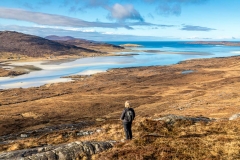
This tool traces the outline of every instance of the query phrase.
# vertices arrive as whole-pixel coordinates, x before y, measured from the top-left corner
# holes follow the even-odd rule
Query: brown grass
[[[240,137],[239,139],[240,120],[234,121],[217,121],[206,124],[207,123],[197,123],[195,124],[188,121],[179,121],[173,125],[171,125],[161,121],[155,121],[146,119],[141,122],[139,122],[135,125],[133,129],[134,135],[134,139],[126,143],[119,143],[112,149],[97,156],[98,159],[156,159],[163,160],[174,159],[179,160],[188,159],[192,159],[196,160],[201,159],[240,159]],[[111,137],[117,133],[112,131],[104,133],[106,137]]]
[[[224,120],[234,114],[239,113],[240,97],[238,89],[240,86],[240,57],[232,57],[228,58],[222,58],[186,61],[182,63],[171,66],[157,67],[146,67],[122,69],[116,69],[103,73],[94,75],[77,81],[25,89],[16,89],[2,90],[0,93],[0,135],[16,134],[50,126],[77,123],[81,121],[95,121],[89,126],[85,126],[84,130],[94,130],[99,128],[103,131],[87,137],[80,137],[75,135],[77,130],[64,130],[53,132],[44,133],[35,137],[31,137],[24,139],[20,139],[16,138],[13,143],[6,144],[0,146],[1,151],[29,148],[49,144],[57,144],[79,140],[115,140],[119,142],[113,149],[94,158],[99,159],[215,159],[240,159],[239,155],[239,120],[233,121]],[[131,142],[121,143],[119,141],[124,138],[122,123],[118,120],[122,111],[126,100],[130,100],[136,112],[137,118],[133,125],[134,138]],[[156,121],[150,120],[168,114],[201,116],[218,119],[210,123],[193,123],[189,121],[179,121],[172,125],[167,124],[160,121]],[[188,69],[195,70],[190,74],[181,74],[181,72]],[[106,119],[102,122],[96,121],[96,119]]]

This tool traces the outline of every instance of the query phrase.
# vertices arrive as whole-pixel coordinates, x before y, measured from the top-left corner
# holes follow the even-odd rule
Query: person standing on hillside
[[[132,129],[131,131],[132,121],[133,121],[135,117],[135,113],[134,109],[130,107],[130,103],[131,102],[127,101],[125,103],[125,108],[122,113],[120,119],[122,120],[125,134],[126,140],[131,140],[132,138]]]

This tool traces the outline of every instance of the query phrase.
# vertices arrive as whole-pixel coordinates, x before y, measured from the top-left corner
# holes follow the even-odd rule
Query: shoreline
[[[72,57],[60,57],[55,59],[43,58],[32,58],[16,60],[11,60],[3,59],[5,60],[0,60],[0,68],[2,65],[2,68],[5,67],[19,66],[15,64],[19,64],[21,63],[25,65],[29,65],[26,63],[30,63],[34,65],[35,62],[38,66],[41,61],[42,65],[58,65],[64,63],[71,62],[80,59],[85,58],[89,58],[92,56],[87,57],[77,56],[78,57],[74,56]],[[109,55],[96,56],[99,57],[103,57],[120,56],[131,56],[138,55],[138,53],[131,53],[134,52],[140,52],[153,53],[170,54],[189,55],[211,55],[213,54],[202,52],[173,52],[157,50],[136,50],[132,49],[134,50],[129,50],[123,51],[128,53],[130,54],[121,54],[122,52],[117,52],[107,54]]]
[[[8,59],[4,59],[0,60],[0,78],[3,77],[10,77],[27,74],[35,70],[32,68],[36,67],[40,69],[38,70],[44,70],[45,67],[42,66],[53,65],[59,65],[65,63],[74,61],[79,59],[93,57],[91,56],[84,56],[86,57],[80,56],[60,56],[62,57],[52,58],[53,59],[45,58],[31,58],[16,60]],[[101,57],[112,56],[115,54],[113,53],[109,53],[106,55],[97,56],[97,57]],[[23,71],[24,70],[19,71],[20,68],[24,68],[27,70]],[[12,75],[12,71],[17,74]],[[19,72],[19,74],[16,73]],[[30,63],[31,65],[28,64]],[[28,66],[30,67],[27,67]],[[44,68],[41,68],[42,67]]]
[[[6,78],[10,78],[18,77],[18,75],[20,75],[29,74],[30,72],[42,70],[48,70],[51,68],[62,68],[57,65],[59,65],[65,63],[72,62],[79,59],[82,59],[82,57],[77,57],[73,58],[68,58],[52,59],[52,60],[40,58],[41,59],[35,59],[24,61],[23,60],[17,61],[8,61],[6,66],[3,67],[11,67],[15,68],[15,70],[14,75],[10,76],[5,76]],[[76,75],[71,75],[69,76],[62,76],[55,80],[50,80],[46,81],[46,83],[40,85],[40,86],[45,85],[50,85],[56,83],[61,83],[70,82],[68,81],[70,80],[65,77],[71,78],[72,81],[79,79],[74,76]],[[87,76],[89,76],[102,72],[106,72],[111,69],[111,68],[107,70],[93,70],[85,71],[78,75],[83,76],[89,75]],[[121,56],[127,56],[138,55],[136,54],[131,54],[131,53],[124,55],[119,54],[121,53],[116,53],[106,56],[99,56],[102,57]],[[204,54],[200,54],[197,52],[186,52],[192,55],[206,55]],[[167,54],[180,54],[186,55],[181,52],[167,52]],[[183,63],[186,61],[190,61],[188,60],[178,61],[177,63],[168,65],[169,66],[181,63]],[[16,87],[5,88],[9,89],[18,88],[18,85],[10,84],[10,86],[16,86]],[[32,83],[26,83],[27,86],[32,87],[38,87],[36,86],[27,85]],[[212,57],[209,59],[216,58],[227,58],[225,57]],[[203,59],[201,58],[197,58],[195,59],[190,59],[192,60]],[[28,71],[21,71],[21,69],[22,68]],[[131,52],[136,52],[136,50],[131,50]],[[23,82],[19,82],[19,84],[23,85]],[[229,57],[235,57],[233,56],[226,56]],[[1,62],[0,65],[4,66]],[[136,68],[140,68],[142,66],[140,66]],[[4,88],[0,89],[4,91]],[[86,58],[91,58],[89,57],[83,57]],[[16,70],[20,70],[20,71],[16,71]],[[23,88],[27,88],[29,87],[25,87]],[[162,52],[160,53],[165,53],[163,52]],[[240,56],[238,55],[237,55],[235,56]]]

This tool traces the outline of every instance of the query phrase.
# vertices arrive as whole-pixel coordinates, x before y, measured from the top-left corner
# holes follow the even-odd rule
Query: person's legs
[[[124,130],[126,139],[129,139],[129,134],[128,127],[128,123],[123,123]]]
[[[132,139],[132,132],[131,127],[132,123],[128,123],[128,131],[129,139]]]
[[[123,123],[125,135],[126,139],[132,139],[132,134],[131,127],[132,123]]]

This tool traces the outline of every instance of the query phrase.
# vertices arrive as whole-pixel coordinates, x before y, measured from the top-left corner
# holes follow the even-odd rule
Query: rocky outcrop
[[[101,142],[81,142],[77,141],[72,143],[57,145],[59,146],[50,146],[42,147],[31,149],[20,150],[18,151],[6,152],[0,153],[0,159],[17,160],[15,159],[28,160],[65,160],[82,159],[84,158],[89,159],[92,155],[96,154],[113,147],[115,141]]]
[[[189,117],[181,116],[170,114],[156,119],[153,120],[159,121],[162,120],[160,121],[164,121],[171,124],[175,123],[177,120],[186,120],[194,122],[194,123],[202,121],[204,122],[208,122],[213,121],[209,118],[205,117]]]

